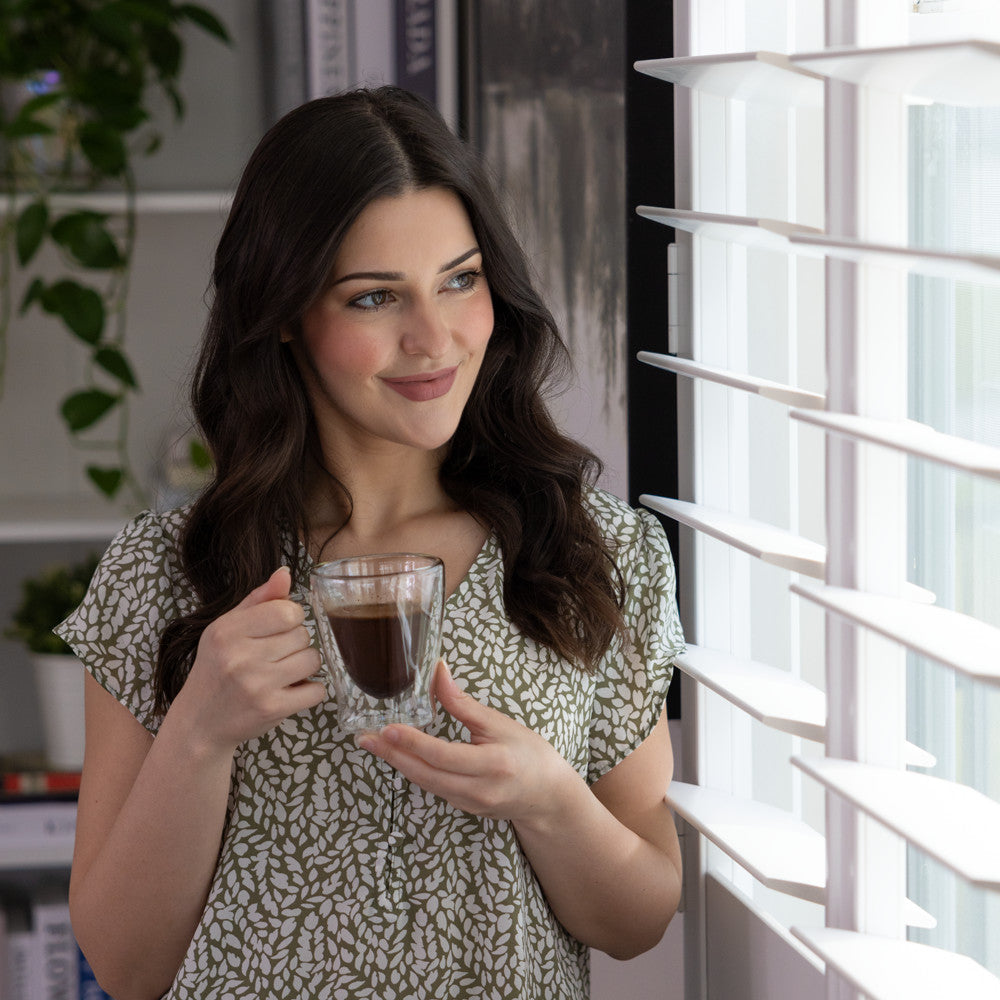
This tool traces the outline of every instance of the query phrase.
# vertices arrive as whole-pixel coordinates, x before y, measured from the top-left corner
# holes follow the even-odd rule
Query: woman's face
[[[334,264],[327,289],[303,316],[301,340],[291,344],[307,387],[323,445],[339,455],[388,443],[430,451],[445,445],[454,434],[480,368],[493,327],[492,299],[482,268],[482,257],[467,214],[458,197],[446,189],[428,188],[376,200],[367,206],[347,233]]]

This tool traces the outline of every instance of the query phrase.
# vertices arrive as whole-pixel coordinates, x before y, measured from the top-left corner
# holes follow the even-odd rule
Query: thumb
[[[237,607],[242,608],[247,608],[273,600],[287,599],[291,589],[291,570],[286,566],[282,566],[272,574],[266,582],[249,593]]]
[[[445,661],[442,659],[438,661],[431,688],[431,697],[454,718],[466,726],[472,734],[483,734],[494,711],[479,702],[469,694],[454,680]]]

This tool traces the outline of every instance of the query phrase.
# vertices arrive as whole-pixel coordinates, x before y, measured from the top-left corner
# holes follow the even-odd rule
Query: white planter
[[[77,771],[82,768],[84,752],[84,667],[77,657],[70,655],[46,654],[33,654],[37,690],[43,725],[45,751],[49,766],[55,770]]]

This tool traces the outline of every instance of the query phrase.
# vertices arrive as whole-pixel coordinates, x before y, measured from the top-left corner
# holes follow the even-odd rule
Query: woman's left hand
[[[470,731],[470,743],[443,740],[408,726],[391,724],[376,734],[365,734],[358,739],[359,745],[388,762],[408,779],[460,809],[475,815],[518,822],[539,823],[559,808],[559,790],[580,781],[575,771],[544,738],[502,713],[479,703],[456,684],[443,660],[439,661],[432,685],[432,695],[447,712]]]

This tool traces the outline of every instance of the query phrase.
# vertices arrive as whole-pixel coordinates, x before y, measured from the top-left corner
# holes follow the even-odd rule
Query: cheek
[[[494,322],[494,315],[491,297],[486,295],[470,304],[470,311],[466,317],[465,328],[471,341],[479,348],[485,349],[493,330]]]
[[[382,362],[380,349],[376,340],[355,329],[349,324],[303,324],[303,341],[305,349],[319,374],[325,377],[335,377],[339,374],[366,375],[378,370]]]

